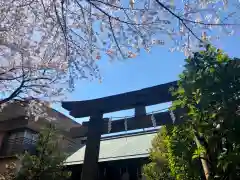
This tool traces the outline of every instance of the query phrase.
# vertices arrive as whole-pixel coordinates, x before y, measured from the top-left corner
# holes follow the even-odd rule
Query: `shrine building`
[[[157,129],[152,129],[154,130],[137,132],[132,133],[101,138],[99,154],[98,163],[98,167],[97,176],[98,180],[122,180],[123,176],[127,173],[128,179],[131,180],[136,180],[141,179],[142,175],[142,169],[143,165],[149,162],[149,151],[151,147],[151,143],[157,132]],[[72,173],[71,180],[81,180],[82,167],[84,160],[84,156],[86,147],[85,145],[66,159],[66,164]]]

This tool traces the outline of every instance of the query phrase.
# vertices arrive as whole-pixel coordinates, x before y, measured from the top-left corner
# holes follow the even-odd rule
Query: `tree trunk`
[[[204,173],[206,180],[209,180],[210,178],[210,172],[208,163],[206,159],[207,159],[206,154],[202,153],[201,156],[200,160],[201,160],[202,165]],[[195,135],[195,141],[198,148],[200,148],[202,146],[198,138],[199,137]]]

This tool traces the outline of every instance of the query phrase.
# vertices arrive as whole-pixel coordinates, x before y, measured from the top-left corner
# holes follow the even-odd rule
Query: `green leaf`
[[[215,68],[212,67],[209,69],[210,73],[214,73],[215,72]]]

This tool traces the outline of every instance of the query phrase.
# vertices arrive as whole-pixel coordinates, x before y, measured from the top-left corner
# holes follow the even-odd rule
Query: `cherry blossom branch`
[[[190,28],[186,25],[185,20],[176,14],[170,9],[167,7],[162,3],[158,0],[156,0],[157,3],[166,10],[172,15],[178,19],[179,19],[179,20],[190,33],[197,39],[201,42],[204,42],[190,29],[192,28]]]
[[[140,37],[142,37],[142,34],[140,30],[134,26],[133,27]],[[127,10],[123,10],[124,12],[124,13],[129,21],[131,21],[130,17],[129,16],[126,11]],[[132,28],[128,23],[127,25],[128,27],[132,29]]]
[[[76,0],[75,0],[76,4],[80,7],[82,16],[83,16],[84,23],[87,28],[86,18],[85,20],[85,18],[84,9],[80,3]],[[92,12],[92,14],[93,14],[93,13]]]
[[[11,100],[20,94],[21,92],[22,87],[24,86],[25,80],[24,81],[25,73],[23,66],[22,68],[22,81],[19,86],[19,87],[14,90],[8,97],[3,99],[4,100],[0,100],[0,105],[5,103]],[[23,61],[23,56],[22,58],[22,63]]]
[[[227,24],[223,23],[224,24],[220,23],[206,23],[199,21],[201,22],[190,20],[191,19],[186,19],[181,17],[175,13],[169,8],[163,4],[163,3],[158,0],[155,1],[160,5],[160,6],[166,10],[171,14],[182,22],[184,22],[184,21],[192,23],[197,24],[208,26],[224,26],[235,25],[239,26],[240,24],[235,24],[225,23]]]
[[[16,68],[14,67],[13,67],[8,70],[6,72],[4,68],[2,68],[4,72],[2,72],[1,71],[0,76],[7,74],[6,73],[14,71]]]
[[[37,84],[32,84],[28,85],[21,86],[24,88],[35,87],[39,87],[37,88],[41,87],[44,87],[49,88],[49,85]]]
[[[155,0],[158,2],[156,3],[160,3],[159,5],[162,7],[178,19],[181,20],[192,23],[197,24],[208,26],[240,26],[240,24],[232,23],[206,23],[199,21],[194,21],[189,19],[183,18],[180,16],[179,16],[170,9],[172,8],[166,5],[165,5],[158,0]],[[97,2],[105,5],[111,7],[122,10],[139,11],[143,11],[146,9],[131,8],[127,8],[119,6],[114,5],[100,0],[89,0],[90,3],[90,1],[95,2]],[[189,12],[189,14],[192,13],[196,13],[200,11],[195,11],[193,12]],[[133,25],[144,25],[142,24],[138,24],[134,23]],[[152,22],[150,23],[146,23],[149,24],[153,24],[157,22]],[[126,23],[128,22],[124,22],[122,23]],[[150,10],[148,9],[147,9],[148,11]]]
[[[0,75],[0,81],[11,81],[16,80],[22,77],[22,75],[19,76],[10,78],[11,77],[7,78],[9,77],[1,77]]]
[[[54,0],[54,9],[58,24],[60,25],[62,32],[64,36],[65,42],[66,50],[65,54],[66,52],[65,56],[67,56],[64,58],[67,58],[68,54],[68,42],[66,26],[63,26],[62,21],[61,23],[61,19],[58,13],[55,1],[57,0]],[[66,22],[63,23],[66,25]],[[63,16],[63,20],[64,22],[64,18]],[[63,15],[63,12],[62,13]]]
[[[43,77],[38,77],[36,78],[32,78],[24,81],[27,82],[32,81],[45,80],[52,81],[52,79],[51,78]]]
[[[113,19],[125,24],[133,25],[138,26],[146,26],[155,24],[159,24],[161,22],[157,22],[143,23],[135,23],[122,20],[120,18],[116,17],[113,16],[108,13],[95,4],[89,0],[86,0],[91,4],[98,10],[108,17],[112,17],[110,18]],[[92,15],[94,15],[93,13]]]
[[[1,105],[13,99],[18,96],[21,92],[22,87],[23,87],[24,82],[23,80],[19,87],[6,98],[5,98],[2,100],[0,100],[0,105]]]
[[[23,59],[22,61],[22,69],[21,67],[22,74],[19,76],[11,78],[5,78],[1,77],[1,76],[5,75],[6,72],[2,73],[1,72],[0,79],[0,81],[11,81],[15,80],[20,83],[18,87],[7,97],[1,100],[0,101],[0,105],[5,103],[20,96],[20,94],[24,92],[24,91],[28,92],[28,90],[31,90],[38,94],[42,92],[33,88],[49,88],[49,84],[52,84],[56,79],[55,80],[47,77],[31,77],[31,70],[29,69],[25,70],[25,68],[23,64]],[[19,68],[14,68],[16,67],[12,68],[7,72],[10,72],[14,73],[14,70],[19,70]],[[49,81],[49,83],[39,84],[39,81],[43,81],[41,80],[48,81]]]
[[[121,10],[127,10],[134,11],[132,10],[140,11],[144,11],[145,9],[131,8],[127,8],[119,6],[113,5],[115,4],[110,4],[110,3],[98,0],[88,0],[91,1],[98,2],[107,6],[115,8]]]
[[[124,58],[124,55],[120,47],[115,35],[112,24],[111,19],[111,17],[109,17],[109,21],[110,25],[109,23],[111,31],[116,45],[122,57]]]
[[[188,19],[183,18],[178,15],[175,13],[168,7],[162,3],[158,0],[156,0],[157,3],[166,10],[172,15],[177,18],[180,22],[195,38],[201,42],[203,42],[203,40],[197,36],[193,30],[186,24],[186,22],[208,26],[223,26],[236,25],[240,25],[240,24],[221,23],[209,23],[199,22]],[[99,0],[88,0],[88,2],[94,6],[97,9],[109,18],[109,17],[123,23],[130,25],[134,25],[141,26],[148,25],[156,23],[157,25],[157,22],[145,23],[143,23],[139,24],[126,21],[124,21],[116,17],[112,16],[105,11],[101,8],[92,2],[95,1],[104,4],[111,7],[118,8],[124,10],[126,10],[126,8],[121,7],[109,4],[110,3],[103,2]]]

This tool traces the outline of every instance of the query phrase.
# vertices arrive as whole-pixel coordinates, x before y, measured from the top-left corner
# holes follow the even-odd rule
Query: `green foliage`
[[[64,167],[63,163],[66,157],[61,151],[61,148],[59,148],[59,144],[60,140],[58,137],[57,130],[52,126],[48,128],[43,130],[39,135],[37,143],[36,155],[30,155],[29,153],[25,153],[21,160],[22,164],[21,168],[16,179],[19,180],[57,180],[66,179],[70,176],[70,172],[64,170],[63,171]]]
[[[221,51],[208,45],[206,51],[195,53],[193,57],[187,59],[186,62],[185,69],[181,75],[178,83],[179,88],[172,92],[177,99],[173,104],[173,108],[185,108],[187,111],[183,119],[193,131],[196,137],[200,140],[201,146],[194,151],[193,158],[205,154],[206,157],[209,164],[211,175],[215,178],[220,177],[231,178],[229,179],[239,178],[240,150],[240,139],[238,138],[240,134],[240,119],[238,111],[239,111],[240,97],[240,62],[237,58],[231,59]]]
[[[165,132],[161,132],[162,139],[158,142],[158,146],[165,147],[164,151],[153,147],[151,154],[157,156],[152,158],[152,163],[148,165],[148,170],[156,171],[156,159],[164,157],[168,167],[167,171],[177,180],[188,179],[200,179],[202,174],[195,171],[201,171],[206,166],[211,179],[240,179],[240,88],[240,61],[236,58],[231,59],[220,50],[216,49],[209,45],[205,51],[194,53],[194,55],[186,60],[185,70],[179,77],[178,88],[172,90],[172,94],[177,99],[173,102],[172,109],[183,109],[185,113],[181,116],[183,123],[175,127],[166,127]],[[149,168],[154,165],[154,168]]]
[[[152,148],[150,152],[150,158],[152,162],[144,166],[144,170],[143,174],[147,177],[148,180],[162,179],[191,180],[196,180],[200,179],[201,170],[200,172],[198,167],[200,167],[196,165],[199,164],[199,160],[192,160],[191,154],[193,153],[195,145],[192,142],[192,133],[184,129],[184,124],[180,125],[182,126],[174,127],[172,126],[162,127],[155,138],[152,143]]]
[[[171,172],[174,176],[176,180],[191,180],[200,179],[200,175],[201,171],[199,171],[199,168],[195,165],[199,163],[198,160],[194,161],[192,159],[191,155],[196,147],[192,140],[193,134],[191,130],[187,128],[185,124],[183,124],[177,127],[167,127],[167,132],[166,137],[167,141],[168,157],[168,161]]]
[[[152,142],[152,147],[150,153],[150,158],[152,162],[148,164],[143,167],[143,174],[146,178],[148,180],[155,180],[157,179],[161,180],[168,179],[170,180],[174,178],[171,175],[170,170],[168,166],[167,157],[166,158],[167,153],[166,151],[167,149],[164,143],[161,142],[164,140],[164,134],[159,132]],[[161,129],[162,130],[161,132],[165,131],[163,130],[165,129]]]

